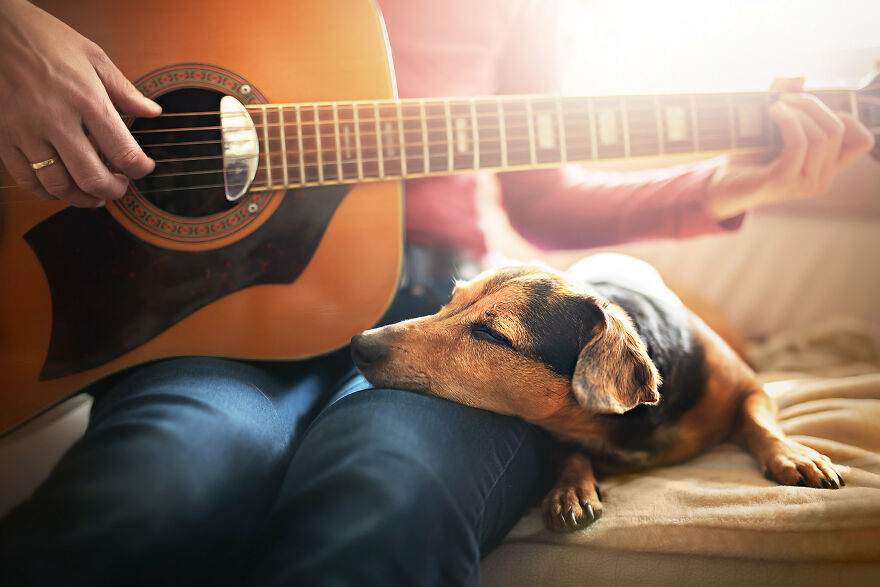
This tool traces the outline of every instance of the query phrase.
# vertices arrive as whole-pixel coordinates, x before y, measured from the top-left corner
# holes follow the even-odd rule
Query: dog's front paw
[[[557,485],[548,494],[543,501],[542,507],[545,524],[549,529],[559,532],[570,532],[584,528],[592,523],[601,516],[602,512],[599,489],[596,485],[583,486]]]
[[[765,477],[784,485],[795,486],[807,486],[815,488],[838,489],[845,484],[841,476],[827,457],[810,448],[788,439],[782,439],[769,454],[762,466]]]

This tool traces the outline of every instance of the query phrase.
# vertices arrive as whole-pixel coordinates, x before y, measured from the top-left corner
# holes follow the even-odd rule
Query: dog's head
[[[621,414],[641,404],[658,403],[659,375],[629,317],[622,309],[548,267],[518,266],[489,271],[468,282],[457,283],[451,301],[436,314],[367,331],[352,338],[352,355],[359,369],[372,384],[426,393],[503,414],[516,415],[530,421],[543,421],[572,403],[572,397],[586,411],[593,414]]]

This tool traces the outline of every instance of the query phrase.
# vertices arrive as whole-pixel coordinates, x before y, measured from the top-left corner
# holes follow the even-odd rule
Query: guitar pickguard
[[[123,227],[104,209],[89,210],[70,207],[48,218],[28,231],[24,237],[38,258],[49,284],[53,312],[50,343],[39,380],[47,380],[81,372],[106,363],[150,340],[197,310],[231,293],[260,284],[289,284],[295,281],[310,261],[335,211],[348,192],[348,185],[338,185],[288,191],[276,211],[259,230],[228,246],[206,251],[185,251],[162,248],[138,239]]]

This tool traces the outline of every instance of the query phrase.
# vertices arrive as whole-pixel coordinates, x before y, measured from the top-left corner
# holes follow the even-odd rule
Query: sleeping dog
[[[589,525],[602,511],[595,473],[638,470],[683,460],[730,436],[750,449],[767,477],[782,484],[837,489],[844,482],[828,458],[786,437],[776,421],[774,406],[745,362],[702,320],[684,306],[648,264],[622,255],[604,254],[586,258],[564,273],[536,265],[511,266],[488,271],[467,282],[457,282],[450,302],[436,314],[362,332],[352,339],[351,352],[357,366],[371,384],[429,394],[502,414],[518,416],[553,433],[569,451],[561,462],[558,480],[542,504],[545,521],[553,530],[570,531]]]

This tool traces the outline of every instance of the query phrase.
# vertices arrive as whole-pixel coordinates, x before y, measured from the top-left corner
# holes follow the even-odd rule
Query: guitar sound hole
[[[144,198],[163,211],[180,217],[197,218],[219,214],[232,208],[237,204],[226,199],[223,185],[221,140],[219,106],[223,94],[208,89],[189,88],[171,91],[155,99],[163,108],[163,114],[184,114],[177,116],[162,116],[153,119],[137,118],[132,125],[133,134],[145,153],[156,161],[156,168],[151,174],[134,182],[135,190]],[[201,112],[209,114],[189,114]]]

